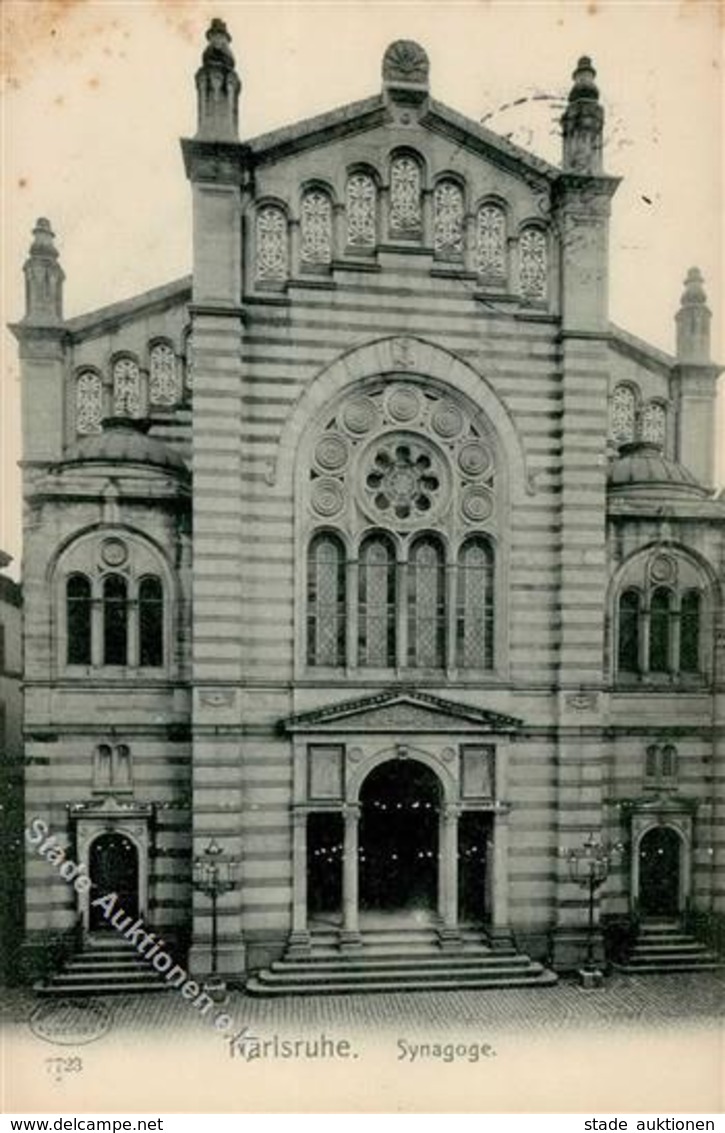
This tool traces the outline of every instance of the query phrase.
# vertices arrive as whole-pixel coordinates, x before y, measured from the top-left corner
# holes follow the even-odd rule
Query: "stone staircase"
[[[547,986],[556,982],[556,975],[511,946],[493,951],[478,930],[462,930],[462,943],[454,950],[442,950],[435,929],[390,929],[362,932],[362,948],[346,953],[340,951],[336,932],[312,932],[310,956],[286,955],[249,979],[245,987],[249,995],[267,997],[405,991],[499,988],[521,986]]]
[[[98,933],[86,939],[81,950],[65,961],[61,970],[45,981],[36,983],[35,990],[39,996],[93,996],[124,993],[128,994],[165,991],[170,986],[138,952],[133,945],[114,932],[107,935]]]
[[[678,924],[673,922],[646,922],[641,928],[625,962],[616,966],[618,971],[628,974],[663,974],[718,969],[723,964],[717,955],[694,937],[682,931]]]

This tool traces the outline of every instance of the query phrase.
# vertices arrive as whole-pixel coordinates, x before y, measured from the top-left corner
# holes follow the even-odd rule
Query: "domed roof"
[[[709,494],[692,473],[678,462],[665,457],[658,445],[646,441],[621,445],[617,458],[612,461],[608,473],[608,487],[610,491],[636,491],[642,493],[673,494],[705,497]]]
[[[63,463],[130,463],[150,465],[173,473],[186,475],[188,471],[183,458],[162,441],[146,434],[147,424],[128,418],[111,417],[104,420],[102,433],[84,436],[70,447]]]

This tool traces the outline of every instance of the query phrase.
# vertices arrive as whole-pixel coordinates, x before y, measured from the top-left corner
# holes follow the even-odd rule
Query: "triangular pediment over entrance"
[[[290,732],[376,733],[416,733],[420,732],[457,733],[465,732],[498,734],[514,732],[521,727],[521,720],[479,707],[464,704],[414,690],[397,689],[362,698],[324,706],[292,716],[283,722],[284,730]]]

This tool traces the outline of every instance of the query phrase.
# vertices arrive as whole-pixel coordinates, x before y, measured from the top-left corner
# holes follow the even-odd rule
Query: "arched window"
[[[401,155],[392,159],[390,171],[390,235],[401,237],[420,236],[422,223],[421,196],[421,173],[419,164],[412,156]]]
[[[661,757],[660,774],[662,779],[672,779],[676,778],[677,770],[677,751],[674,745],[670,744],[665,744],[661,750]]]
[[[666,439],[666,411],[664,406],[657,402],[650,401],[644,408],[642,415],[641,436],[642,440],[663,447]]]
[[[523,296],[534,299],[546,299],[548,288],[548,263],[546,234],[537,227],[530,226],[522,230],[519,241],[519,277],[520,289]]]
[[[377,242],[377,192],[374,179],[368,173],[358,172],[348,178],[346,192],[347,243],[350,248],[374,248]]]
[[[303,266],[328,265],[332,262],[332,204],[328,193],[318,189],[308,189],[303,196],[301,206],[301,239],[300,256]]]
[[[448,260],[459,260],[463,257],[464,243],[463,231],[464,217],[464,198],[462,189],[455,181],[447,179],[439,181],[435,188],[433,201],[434,209],[434,252],[437,258]]]
[[[476,225],[476,270],[484,280],[499,283],[504,283],[507,273],[506,238],[506,223],[504,209],[494,203],[486,203],[478,209]]]
[[[645,754],[645,778],[649,780],[656,780],[659,775],[659,768],[660,762],[658,745],[653,744],[647,746]]]
[[[477,537],[467,541],[460,550],[458,561],[456,596],[456,661],[459,668],[493,669],[494,665],[494,551],[487,539]]]
[[[288,275],[288,240],[287,221],[284,211],[276,205],[266,205],[258,210],[256,220],[256,275],[259,282],[280,282],[286,280]]]
[[[640,618],[641,600],[639,592],[633,589],[628,589],[623,592],[619,600],[618,635],[618,667],[621,672],[632,673],[640,672]]]
[[[695,590],[689,590],[683,594],[681,603],[680,624],[680,670],[685,673],[697,673],[700,669],[700,614],[701,600],[699,592]]]
[[[81,434],[89,434],[100,433],[102,428],[103,406],[103,392],[101,376],[92,371],[83,371],[76,378],[76,431]]]
[[[128,591],[126,579],[122,575],[110,574],[103,581],[103,664],[108,665],[118,665],[123,666],[127,665],[128,645]]]
[[[315,536],[309,546],[307,561],[307,657],[309,665],[328,666],[340,666],[345,664],[346,650],[346,571],[344,550],[341,541],[332,534],[323,533]]]
[[[163,666],[164,610],[163,585],[157,576],[147,576],[140,581],[138,594],[139,665],[143,667],[159,667]]]
[[[408,664],[413,667],[441,668],[446,664],[446,629],[445,566],[444,553],[438,539],[426,536],[415,541],[410,550],[407,572],[408,654]]]
[[[113,381],[114,415],[124,417],[137,418],[142,415],[142,399],[140,370],[137,363],[132,358],[119,358],[113,366]]]
[[[671,591],[664,587],[658,587],[653,591],[650,601],[649,654],[649,671],[656,673],[669,672],[671,667],[671,619],[673,595]]]
[[[66,626],[67,640],[66,657],[68,665],[90,665],[92,660],[91,636],[92,632],[92,597],[90,580],[85,575],[75,574],[69,577],[66,584]]]
[[[621,384],[616,386],[612,395],[610,409],[610,437],[615,444],[619,445],[633,442],[635,438],[636,420],[636,396],[634,390],[628,385]]]
[[[179,369],[173,348],[168,343],[162,342],[154,345],[150,351],[149,392],[151,402],[160,405],[173,405],[179,400],[181,391]]]
[[[358,617],[358,661],[362,667],[393,667],[396,662],[396,560],[393,546],[389,539],[382,535],[373,535],[365,540],[360,551],[359,568]]]

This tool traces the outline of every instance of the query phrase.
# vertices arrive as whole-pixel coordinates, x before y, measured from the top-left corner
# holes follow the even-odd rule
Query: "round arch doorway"
[[[682,841],[676,830],[669,826],[657,826],[647,831],[641,838],[638,851],[639,867],[639,914],[645,919],[676,919],[680,912],[681,866]]]
[[[442,798],[441,784],[435,773],[424,764],[413,759],[398,759],[383,763],[369,773],[360,789],[359,872],[359,905],[361,914],[382,915],[385,919],[430,923],[436,915],[438,902],[439,820]]]
[[[116,893],[118,898],[114,906],[114,913],[122,908],[125,916],[139,917],[139,857],[137,847],[131,839],[121,833],[104,833],[94,839],[89,848],[89,873],[93,888],[91,897],[104,896],[110,893]],[[89,912],[89,931],[97,931],[113,927],[104,916],[105,910],[91,902]]]

